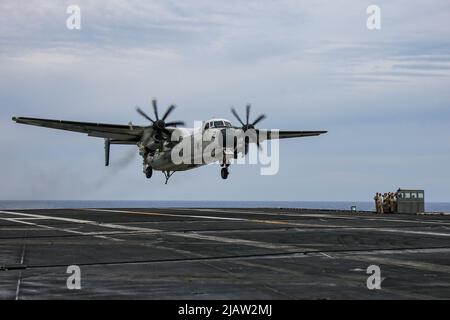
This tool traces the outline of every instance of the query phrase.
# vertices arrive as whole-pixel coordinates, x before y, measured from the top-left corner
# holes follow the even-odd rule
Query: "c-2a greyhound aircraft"
[[[255,126],[267,116],[259,115],[254,121],[250,123],[250,103],[246,107],[245,123],[240,117],[234,108],[230,108],[232,113],[240,123],[241,127],[233,126],[229,120],[216,118],[201,122],[203,126],[196,128],[183,128],[178,126],[185,126],[183,121],[166,121],[171,112],[176,108],[171,104],[160,119],[156,99],[152,99],[154,118],[149,117],[141,108],[136,107],[137,112],[150,122],[150,126],[136,126],[131,123],[123,125],[56,120],[21,117],[15,117],[11,119],[17,123],[84,133],[92,137],[103,138],[105,142],[105,165],[109,166],[110,150],[111,144],[118,145],[137,145],[139,153],[143,158],[143,170],[147,178],[151,178],[154,170],[161,171],[165,174],[166,184],[174,172],[188,170],[217,161],[221,167],[221,178],[227,179],[231,159],[237,159],[240,153],[243,156],[247,155],[250,143],[256,143],[259,148],[261,142],[265,140],[317,136],[328,132],[326,131],[285,131],[256,129]],[[173,149],[179,147],[182,143],[190,145],[191,150],[182,149],[176,153],[181,157],[183,161],[173,161]],[[209,157],[205,157],[203,151],[214,141],[217,145],[210,149]]]

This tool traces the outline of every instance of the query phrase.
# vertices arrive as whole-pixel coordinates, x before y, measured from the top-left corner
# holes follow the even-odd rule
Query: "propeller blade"
[[[260,144],[259,137],[259,130],[256,130],[257,140],[256,144],[258,148],[259,151],[263,151],[263,149]]]
[[[166,111],[162,118],[162,120],[166,120],[166,119],[173,110],[174,110],[176,106],[174,105],[170,105],[168,109]]]
[[[157,106],[157,100],[155,99],[153,99],[152,102],[153,107],[156,119],[156,121],[159,121]]]
[[[267,117],[263,114],[262,114],[256,119],[255,120],[252,124],[254,126],[261,121]]]
[[[164,125],[169,126],[176,126],[181,125],[179,126],[183,126],[186,124],[182,121],[172,121],[167,123]]]
[[[234,108],[231,108],[231,111],[232,113],[237,119],[241,124],[243,126],[245,125],[237,113]]]
[[[105,144],[105,166],[109,166],[110,160],[110,139],[106,139],[104,140]]]
[[[246,125],[250,124],[249,123],[250,110],[251,106],[250,104],[247,104],[246,109]]]
[[[152,119],[143,111],[138,107],[136,107],[136,111],[142,116],[151,122],[153,123],[156,122]]]

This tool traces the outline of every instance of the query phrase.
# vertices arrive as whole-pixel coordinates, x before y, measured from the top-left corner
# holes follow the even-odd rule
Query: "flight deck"
[[[257,299],[450,299],[450,215],[432,215],[379,214],[364,212],[302,209],[232,208],[170,208],[118,209],[72,209],[0,210],[0,299]],[[381,273],[381,288],[369,290],[367,286],[367,268],[372,265],[379,266]],[[72,265],[80,267],[80,288],[69,290],[67,268]]]

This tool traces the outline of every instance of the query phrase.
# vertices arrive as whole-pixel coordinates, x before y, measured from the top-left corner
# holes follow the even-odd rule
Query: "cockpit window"
[[[217,128],[232,127],[231,123],[227,121],[218,120],[216,121],[211,121],[205,124],[205,130],[211,128]]]

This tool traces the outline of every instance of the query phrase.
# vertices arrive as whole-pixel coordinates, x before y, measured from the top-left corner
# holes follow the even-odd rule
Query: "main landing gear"
[[[153,171],[152,167],[148,166],[145,170],[145,174],[147,179],[150,179],[152,177]]]
[[[222,179],[227,179],[229,174],[228,168],[222,168],[221,171],[221,175]]]
[[[222,167],[221,171],[221,175],[222,179],[227,179],[229,174],[229,169],[228,171],[229,164],[225,164],[227,165],[221,165]]]

